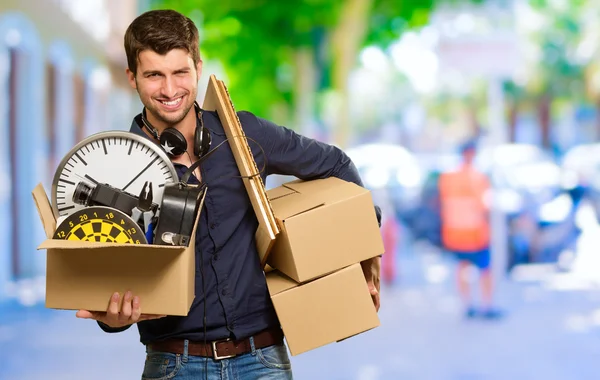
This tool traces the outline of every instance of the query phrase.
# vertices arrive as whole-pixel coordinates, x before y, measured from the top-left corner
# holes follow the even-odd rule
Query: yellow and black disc
[[[140,244],[148,244],[141,227],[128,215],[114,208],[101,206],[93,206],[89,207],[85,207],[71,214],[59,224],[53,238],[56,239],[86,241]]]

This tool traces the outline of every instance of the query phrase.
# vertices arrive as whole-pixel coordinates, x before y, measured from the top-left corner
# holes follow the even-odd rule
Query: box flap
[[[94,249],[105,248],[126,247],[132,249],[151,249],[153,250],[160,249],[173,252],[181,252],[187,248],[184,246],[169,246],[163,245],[141,244],[127,244],[107,242],[78,241],[74,240],[51,239],[47,239],[37,247],[38,250],[45,249]]]
[[[267,284],[271,298],[275,295],[295,287],[300,285],[292,279],[284,275],[280,272],[276,270],[272,270],[266,273]]]
[[[300,193],[316,197],[325,204],[340,202],[369,192],[369,190],[354,183],[350,182],[334,177],[328,177],[330,178],[307,181],[292,181],[283,185]]]
[[[288,187],[284,186],[280,186],[275,188],[274,188],[267,191],[268,198],[272,201],[274,200],[290,194],[296,193],[296,191]]]
[[[51,239],[56,229],[56,220],[54,216],[50,202],[46,193],[43,187],[42,183],[39,183],[32,192],[33,197],[47,238]]]
[[[275,214],[278,219],[283,220],[323,205],[324,203],[319,198],[309,194],[294,193],[277,199],[272,200],[272,204]]]

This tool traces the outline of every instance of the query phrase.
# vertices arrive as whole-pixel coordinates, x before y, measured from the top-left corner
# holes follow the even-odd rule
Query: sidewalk
[[[291,358],[296,380],[402,380],[406,379],[443,380],[529,380],[585,380],[598,378],[600,347],[600,294],[596,291],[560,291],[548,289],[536,284],[501,284],[500,303],[509,311],[506,319],[495,321],[464,320],[450,279],[435,285],[417,281],[420,262],[401,263],[414,279],[401,278],[395,286],[382,289],[381,327],[339,343],[329,345]],[[75,319],[75,312],[47,310],[42,307],[23,309],[4,305],[0,310],[0,353],[4,363],[0,367],[0,379],[5,380],[75,380],[140,379],[145,354],[135,327],[118,334],[106,334],[92,321]]]

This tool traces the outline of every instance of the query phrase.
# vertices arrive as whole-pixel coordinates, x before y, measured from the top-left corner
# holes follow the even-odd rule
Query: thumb
[[[88,319],[92,319],[94,318],[94,314],[92,312],[85,310],[79,310],[78,312],[77,310],[76,316],[77,318]]]

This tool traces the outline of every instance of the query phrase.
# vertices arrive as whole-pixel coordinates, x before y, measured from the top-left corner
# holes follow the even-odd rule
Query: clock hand
[[[78,177],[83,180],[84,179],[86,179],[92,182],[93,182],[96,186],[99,182],[90,176],[91,175],[86,174],[83,176],[77,173],[75,173],[75,176]]]
[[[91,181],[95,184],[98,184],[98,181],[97,181],[93,178],[87,174],[86,173],[84,177]]]
[[[157,161],[159,158],[157,155],[147,166],[130,181],[122,190],[122,191],[126,191],[126,189],[142,175],[149,167],[153,165],[155,161]]]

